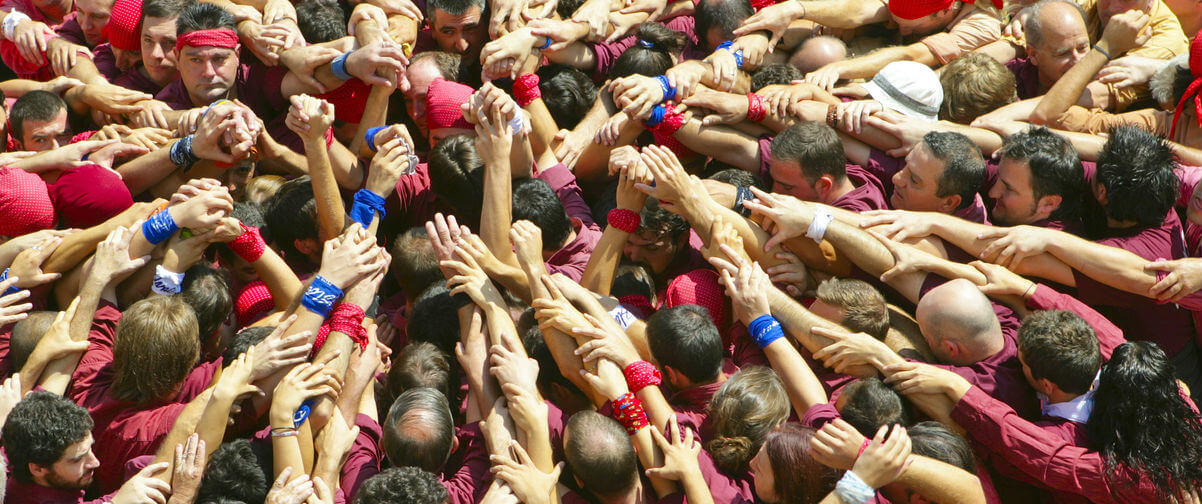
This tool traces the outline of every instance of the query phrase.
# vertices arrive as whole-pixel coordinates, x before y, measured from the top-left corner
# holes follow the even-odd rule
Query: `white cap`
[[[943,89],[938,77],[932,69],[921,63],[910,61],[897,61],[889,64],[876,74],[871,81],[863,85],[874,99],[887,107],[909,116],[933,122],[937,120],[939,108],[943,100]]]

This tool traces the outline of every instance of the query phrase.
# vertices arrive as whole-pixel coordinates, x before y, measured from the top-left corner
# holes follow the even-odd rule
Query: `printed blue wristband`
[[[657,127],[663,120],[667,110],[665,106],[661,105],[658,105],[653,108],[650,116],[644,124],[646,128],[651,129]]]
[[[748,326],[749,332],[753,340],[760,349],[764,349],[770,344],[779,339],[784,337],[784,333],[778,321],[771,314],[766,314],[758,317],[751,322]]]
[[[315,275],[311,283],[302,296],[301,305],[307,309],[326,318],[335,305],[334,304],[343,294],[342,290],[319,275]]]
[[[654,78],[660,83],[663,95],[663,101],[673,100],[676,95],[676,89],[670,85],[668,78],[664,75],[659,75]]]
[[[355,193],[350,214],[351,219],[359,223],[366,229],[371,224],[377,212],[382,217],[386,215],[385,204],[385,198],[366,189],[361,189]]]
[[[732,53],[735,59],[737,68],[741,70],[744,65],[744,57],[743,50],[739,49]]]
[[[8,295],[16,293],[21,291],[22,289],[14,285],[4,291],[3,295]],[[5,268],[1,274],[0,272],[0,282],[7,280],[9,275],[10,268]]]
[[[157,213],[143,223],[142,229],[144,237],[150,244],[157,245],[171,238],[180,228],[166,209]]]
[[[315,402],[312,398],[306,399],[293,415],[294,428],[299,429],[305,422],[310,415]]]
[[[345,81],[350,79],[353,77],[346,70],[346,61],[350,53],[346,52],[334,59],[331,64],[331,69],[334,75],[339,79]]]

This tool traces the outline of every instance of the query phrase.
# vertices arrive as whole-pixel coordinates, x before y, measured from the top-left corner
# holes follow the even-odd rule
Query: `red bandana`
[[[178,37],[175,49],[177,55],[185,46],[198,47],[216,47],[227,48],[236,50],[239,46],[239,38],[235,31],[227,28],[199,30],[183,34]]]
[[[1199,127],[1202,127],[1202,80],[1202,30],[1200,30],[1191,43],[1189,65],[1194,80],[1188,87],[1176,107],[1169,136],[1170,141],[1174,138],[1177,123],[1188,101],[1192,98],[1194,102],[1195,112],[1195,118],[1198,122]]]

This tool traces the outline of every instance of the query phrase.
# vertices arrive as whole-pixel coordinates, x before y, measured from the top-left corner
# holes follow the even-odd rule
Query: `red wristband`
[[[754,93],[750,93],[747,95],[748,101],[748,110],[746,115],[746,119],[757,123],[763,121],[766,115],[766,110],[761,97]]]
[[[640,400],[629,392],[612,402],[614,419],[621,423],[629,435],[633,435],[648,425],[648,420],[644,409]]]
[[[673,135],[684,125],[685,119],[685,114],[673,111],[670,107],[665,114],[661,122],[652,129],[653,132],[664,137],[669,137]]]
[[[646,361],[636,361],[627,366],[623,371],[628,387],[632,393],[636,393],[647,386],[653,385],[657,386],[662,383],[662,376],[658,369],[652,364]]]
[[[860,458],[859,457],[872,442],[872,439],[868,438],[865,438],[860,447],[857,454],[857,458]]]
[[[525,107],[535,100],[541,98],[541,91],[539,87],[540,80],[537,74],[532,73],[522,75],[515,79],[513,86],[513,91],[515,99],[519,106]]]
[[[612,209],[608,214],[607,218],[609,225],[614,227],[627,233],[636,233],[641,223],[641,216],[637,213],[631,210],[623,209]]]
[[[338,332],[346,335],[363,350],[367,348],[368,338],[366,330],[362,324],[365,314],[364,310],[358,306],[350,303],[339,303],[333,310],[319,331],[315,340],[311,356],[316,356],[331,332]]]
[[[236,238],[227,244],[230,249],[241,258],[250,263],[257,261],[265,251],[266,246],[258,228],[248,226],[241,224],[242,228],[244,232]]]

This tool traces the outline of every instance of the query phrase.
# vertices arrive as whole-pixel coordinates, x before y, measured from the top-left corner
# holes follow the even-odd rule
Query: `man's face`
[[[1130,10],[1139,10],[1145,12],[1149,12],[1154,4],[1155,0],[1098,0],[1096,8],[1099,19],[1103,28],[1110,18],[1114,16]]]
[[[69,143],[71,136],[67,121],[67,111],[64,107],[51,119],[47,121],[40,121],[28,119],[22,123],[22,145],[24,150],[38,152],[50,150]]]
[[[141,41],[141,55],[143,65],[150,79],[160,86],[164,86],[173,81],[179,76],[176,66],[176,55],[174,51],[176,43],[176,18],[167,18],[145,17],[142,24]]]
[[[1028,53],[1032,63],[1037,66],[1041,80],[1046,83],[1054,83],[1087,54],[1090,49],[1090,42],[1084,21],[1075,9],[1065,4],[1048,4],[1040,13],[1043,18],[1041,23],[1042,37],[1038,46],[1027,45]]]
[[[75,0],[76,19],[84,33],[86,40],[90,46],[94,46],[104,41],[105,37],[103,31],[110,18],[111,10],[115,0]]]
[[[906,156],[906,164],[904,168],[893,176],[894,192],[891,198],[890,203],[894,209],[914,211],[941,211],[946,213],[944,199],[936,196],[938,180],[945,168],[945,163],[934,157],[925,143],[921,143]]]
[[[630,234],[624,247],[623,252],[625,258],[633,262],[645,264],[657,275],[662,275],[675,258],[680,247],[668,236],[657,237],[647,232],[639,232]]]
[[[139,51],[128,51],[113,47],[109,47],[115,56],[117,68],[123,71],[128,71],[136,66],[141,60],[141,56]]]
[[[44,481],[46,486],[64,490],[79,490],[87,488],[92,482],[95,470],[99,465],[99,461],[91,449],[94,441],[92,436],[89,432],[84,439],[67,447],[60,459],[50,466],[50,471],[44,474]]]
[[[187,46],[181,51],[177,65],[180,75],[193,103],[197,105],[206,105],[219,99],[226,98],[235,81],[239,61],[234,49],[208,46],[202,47]]]
[[[1031,184],[1030,167],[1026,161],[1019,161],[1007,158],[1003,158],[999,166],[999,174],[997,182],[989,191],[988,196],[995,201],[991,215],[994,221],[999,224],[1009,226],[1028,224],[1047,218],[1050,211],[1040,209]]]
[[[443,51],[461,54],[470,59],[478,59],[480,50],[488,35],[487,25],[481,23],[482,13],[480,7],[472,6],[462,14],[455,15],[436,9],[431,17],[431,33],[437,44]]]
[[[813,185],[804,176],[799,162],[791,160],[779,160],[772,159],[769,165],[769,171],[773,181],[772,192],[790,195],[805,201],[824,202],[820,200],[820,196]]]
[[[418,127],[423,136],[428,136],[425,121],[425,107],[426,95],[432,81],[441,75],[433,58],[425,58],[408,67],[406,71],[407,77],[411,85],[404,93],[404,99],[407,111],[410,117]]]

